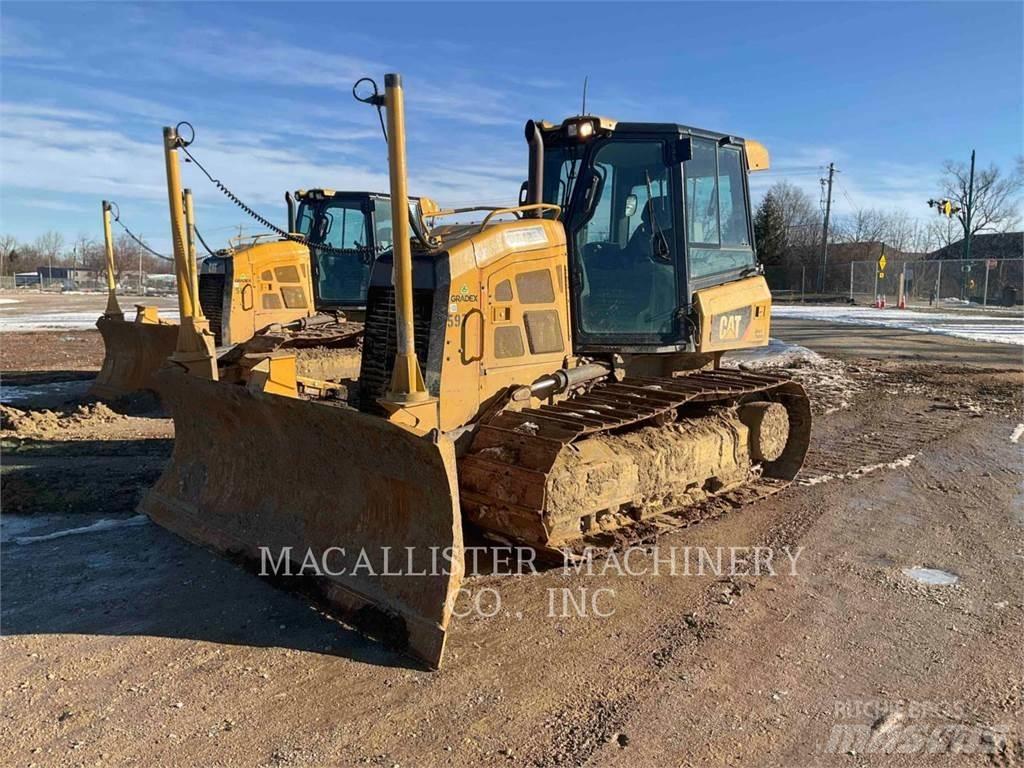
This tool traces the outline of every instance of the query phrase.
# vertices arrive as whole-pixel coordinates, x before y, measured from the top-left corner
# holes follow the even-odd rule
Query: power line
[[[850,206],[852,211],[856,212],[857,207],[852,200],[850,196],[847,192],[844,185],[837,179],[836,182],[838,185],[840,190]]]

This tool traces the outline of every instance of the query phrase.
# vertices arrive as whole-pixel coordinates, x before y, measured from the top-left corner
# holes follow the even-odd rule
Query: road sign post
[[[991,270],[997,266],[997,261],[994,259],[988,259],[986,263],[983,298],[983,306],[987,308],[987,299],[989,283],[989,277]]]

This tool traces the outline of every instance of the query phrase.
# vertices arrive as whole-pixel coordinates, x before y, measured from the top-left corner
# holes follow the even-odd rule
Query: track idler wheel
[[[749,430],[749,450],[752,459],[756,461],[774,461],[781,456],[786,446],[790,430],[789,417],[785,406],[777,402],[756,401],[744,404],[740,407],[738,415],[741,421]]]

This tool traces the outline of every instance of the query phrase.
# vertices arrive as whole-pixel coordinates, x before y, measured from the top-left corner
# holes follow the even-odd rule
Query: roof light
[[[594,136],[597,131],[597,119],[590,117],[581,117],[568,120],[564,123],[566,136],[571,139],[576,139],[580,141],[584,141]]]

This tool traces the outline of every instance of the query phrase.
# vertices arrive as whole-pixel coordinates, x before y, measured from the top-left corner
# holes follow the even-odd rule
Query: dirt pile
[[[129,418],[111,410],[108,406],[100,402],[79,404],[73,411],[63,414],[46,409],[38,410],[22,410],[8,405],[0,405],[0,432],[7,432],[26,437],[49,438],[57,437],[69,431],[90,424],[108,424]]]
[[[358,348],[347,348],[337,349],[326,347],[295,348],[297,371],[299,375],[328,381],[339,381],[358,378],[361,353]]]

